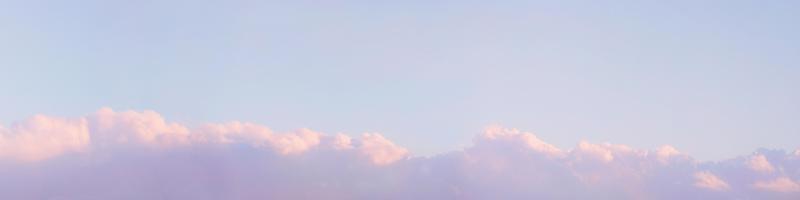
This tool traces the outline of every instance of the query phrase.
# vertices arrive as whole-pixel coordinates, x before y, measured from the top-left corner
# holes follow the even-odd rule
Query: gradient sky
[[[251,121],[285,131],[305,127],[326,132],[355,134],[375,130],[418,155],[428,155],[464,147],[485,126],[496,124],[533,131],[538,137],[562,148],[572,148],[581,140],[619,143],[650,150],[667,143],[702,160],[727,158],[748,153],[760,147],[796,150],[800,133],[800,36],[798,1],[611,2],[500,2],[490,5],[460,1],[405,1],[398,3],[343,1],[339,2],[193,1],[100,1],[0,0],[0,123],[7,124],[38,113],[68,117],[79,116],[106,107],[117,109],[154,109],[172,121],[190,124],[236,120]]]

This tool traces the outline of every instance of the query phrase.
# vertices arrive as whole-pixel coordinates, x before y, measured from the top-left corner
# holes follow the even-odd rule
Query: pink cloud
[[[14,124],[9,128],[0,128],[0,157],[8,157],[20,160],[29,161],[36,161],[46,159],[55,156],[64,152],[83,151],[90,142],[90,136],[87,127],[87,123],[85,119],[64,119],[49,117],[41,115],[37,115],[25,121]]]
[[[800,176],[800,160],[795,152],[761,150],[752,156],[712,162],[700,162],[668,145],[652,150],[642,150],[619,144],[580,142],[575,148],[564,150],[546,142],[532,133],[496,126],[490,127],[474,138],[474,144],[465,148],[427,157],[414,156],[406,149],[378,133],[366,133],[354,138],[342,133],[330,134],[307,129],[284,132],[276,132],[265,126],[247,122],[214,123],[191,127],[168,121],[154,111],[115,111],[105,108],[87,116],[68,119],[38,115],[0,130],[0,199],[312,199],[618,199],[800,199],[800,187],[796,181]]]
[[[141,112],[130,111],[116,112],[109,108],[104,108],[85,118],[90,125],[90,129],[92,136],[92,143],[104,145],[109,144],[130,144],[154,146],[166,147],[186,143],[189,135],[189,129],[179,124],[166,122],[164,118],[157,113],[153,111],[148,110]]]
[[[774,171],[775,170],[774,168],[767,159],[764,155],[758,154],[759,155],[754,155],[750,157],[747,161],[746,165],[751,169],[758,172],[766,173],[770,173]]]
[[[694,174],[695,180],[695,181],[694,185],[701,188],[720,191],[730,189],[730,186],[724,181],[715,175],[709,172],[698,172]]]
[[[491,126],[486,128],[484,132],[478,137],[476,142],[480,143],[483,142],[496,142],[494,141],[505,143],[519,143],[522,147],[551,156],[563,156],[564,152],[560,149],[537,138],[534,134],[526,132],[522,132],[516,129],[509,129],[498,126]]]
[[[752,185],[758,189],[768,191],[788,193],[795,193],[800,192],[800,184],[787,177],[780,177],[775,179],[767,181],[758,181]]]
[[[396,145],[392,142],[379,134],[375,134],[365,133],[361,138],[361,144],[359,148],[360,153],[365,156],[371,161],[375,164],[380,165],[387,165],[404,158],[408,155],[408,151],[404,148]]]
[[[675,158],[685,158],[686,156],[673,147],[668,145],[665,145],[661,147],[655,152],[656,156],[659,161],[660,162],[665,164],[669,162],[671,160]]]

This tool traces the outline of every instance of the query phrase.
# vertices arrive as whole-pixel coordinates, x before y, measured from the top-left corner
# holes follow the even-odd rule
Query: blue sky
[[[487,125],[498,124],[534,132],[541,138],[561,148],[571,148],[581,140],[618,143],[651,149],[666,143],[701,159],[718,159],[745,154],[759,147],[797,149],[800,132],[800,44],[796,1],[622,2],[499,2],[491,5],[460,1],[384,3],[347,1],[337,2],[193,1],[28,1],[4,0],[0,4],[0,120],[4,125],[38,113],[62,116],[79,116],[105,106],[117,109],[154,109],[171,120],[189,124],[236,120],[258,122],[282,131],[305,127],[325,132],[379,132],[416,154],[426,155],[461,148]]]

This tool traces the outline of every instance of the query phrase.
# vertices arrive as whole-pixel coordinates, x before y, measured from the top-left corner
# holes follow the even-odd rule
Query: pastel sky
[[[6,123],[38,113],[76,116],[105,106],[122,109],[154,109],[180,122],[193,123],[244,120],[267,124],[282,130],[308,126],[329,132],[380,131],[419,153],[429,155],[462,147],[486,125],[497,124],[531,130],[562,148],[572,146],[581,140],[618,142],[649,149],[664,144],[672,144],[703,159],[721,159],[745,153],[758,147],[796,149],[800,126],[800,66],[800,42],[795,1],[617,2],[546,2],[512,1],[490,3],[455,1],[428,2],[418,1],[391,2],[147,1],[31,1],[5,0],[0,8],[0,59],[1,121]],[[727,139],[711,148],[704,141]]]
[[[610,198],[796,198],[800,191],[800,73],[800,1],[680,1],[658,2],[630,1],[601,2],[595,1],[413,1],[391,2],[361,1],[301,1],[75,0],[0,0],[0,168],[8,169],[0,178],[25,180],[36,174],[71,172],[76,176],[100,169],[111,175],[127,163],[137,163],[149,170],[166,157],[187,158],[186,162],[168,163],[167,173],[194,162],[223,162],[202,169],[239,178],[230,184],[283,184],[243,179],[253,170],[266,177],[274,176],[241,165],[252,164],[273,169],[321,164],[356,171],[362,182],[341,183],[341,198],[411,197],[487,199],[495,192],[506,191],[512,197],[588,197],[566,196],[568,189],[529,194],[497,184],[520,181],[511,177],[495,180],[470,175],[535,166],[547,166],[521,177],[553,176],[546,180],[565,180],[564,184],[605,194]],[[152,189],[140,188],[92,196],[70,192],[58,182],[71,179],[67,176],[38,177],[22,192],[5,197],[28,198],[111,198]],[[403,196],[380,189],[409,185],[412,180],[428,183],[408,190],[443,188],[450,193]],[[245,187],[213,193],[218,198],[298,198],[292,194],[256,195]],[[601,173],[621,174],[643,187],[619,192],[625,185],[594,188],[593,184],[618,181]],[[336,176],[298,178],[289,173],[290,189],[303,188],[312,180],[327,186]],[[468,166],[435,181],[417,177],[446,170],[448,166]],[[83,160],[103,160],[108,155],[124,155],[86,168],[76,166]],[[268,160],[244,161],[256,154],[273,155]],[[191,191],[213,186],[201,184],[180,190]],[[191,198],[194,193],[176,193],[172,197]],[[302,167],[301,172],[326,171],[312,167]],[[377,190],[364,189],[364,183],[376,183]],[[145,184],[154,180],[119,178]],[[91,183],[104,186],[106,180],[92,179]],[[505,149],[518,144],[523,151]],[[507,161],[522,156],[533,160]],[[204,170],[182,173],[183,178]],[[689,196],[674,196],[672,192],[685,193]],[[2,180],[0,186],[15,185]]]

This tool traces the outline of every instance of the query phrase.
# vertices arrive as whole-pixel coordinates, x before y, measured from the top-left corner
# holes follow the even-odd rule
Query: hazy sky
[[[169,120],[189,124],[236,120],[249,121],[286,131],[304,127],[331,133],[379,132],[418,155],[427,155],[463,148],[486,126],[496,124],[535,132],[537,136],[561,148],[571,148],[581,141],[621,143],[650,150],[667,143],[702,160],[719,159],[746,154],[760,147],[792,150],[800,145],[800,15],[798,1],[703,1],[645,3],[641,1],[591,2],[586,3],[510,1],[487,4],[462,1],[404,1],[400,3],[380,3],[372,1],[278,2],[254,1],[96,1],[0,0],[0,123],[6,125],[38,113],[68,117],[81,116],[107,106],[115,109],[156,110]]]

